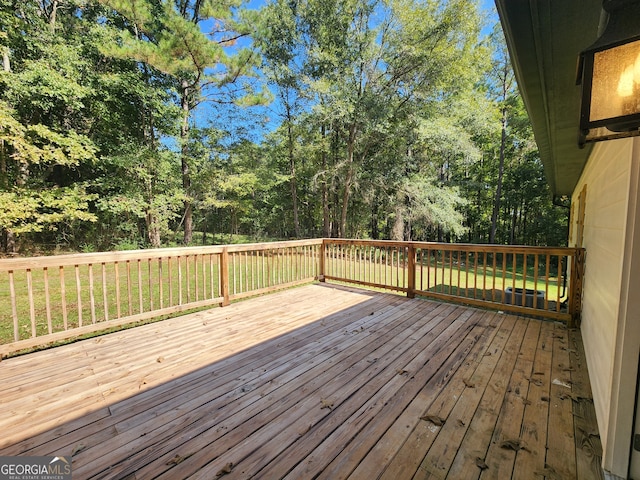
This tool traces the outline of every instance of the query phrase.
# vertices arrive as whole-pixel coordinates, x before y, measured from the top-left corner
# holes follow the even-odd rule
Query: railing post
[[[415,298],[415,284],[416,270],[416,252],[414,244],[409,244],[407,248],[408,266],[408,281],[407,298]]]
[[[220,270],[221,292],[223,299],[221,305],[222,307],[230,305],[229,292],[229,259],[228,250],[225,246],[222,251],[220,259]]]
[[[325,282],[325,264],[326,244],[326,240],[322,239],[319,250],[318,275],[318,280],[321,282]]]

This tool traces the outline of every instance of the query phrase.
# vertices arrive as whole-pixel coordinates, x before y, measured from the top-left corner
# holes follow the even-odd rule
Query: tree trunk
[[[351,124],[349,128],[349,134],[347,146],[347,170],[344,187],[340,223],[340,230],[339,234],[341,238],[344,238],[346,234],[346,228],[348,208],[351,190],[351,184],[353,180],[354,172],[354,156],[356,133],[356,128],[355,124]]]
[[[507,112],[506,107],[503,107],[502,111],[501,128],[501,140],[499,156],[499,164],[498,177],[495,195],[494,197],[493,208],[491,223],[491,227],[489,239],[489,244],[495,244],[498,216],[500,209],[502,185],[503,181],[504,162],[505,158],[506,140]]]
[[[392,233],[392,239],[395,241],[402,241],[404,236],[404,218],[403,209],[401,205],[396,205],[395,210],[395,218]]]
[[[509,244],[512,245],[515,243],[515,233],[517,222],[518,208],[514,205],[511,224],[510,235],[510,239]]]
[[[161,241],[160,228],[159,228],[157,216],[148,209],[145,216],[147,231],[148,240],[153,248],[159,248],[161,245]]]
[[[371,220],[371,237],[374,241],[379,239],[379,227],[378,223],[379,219],[379,202],[375,198],[372,203]]]
[[[325,146],[326,130],[326,126],[323,124],[321,128],[322,142],[323,147],[321,157],[322,155],[322,169],[323,173],[322,188],[322,200],[323,222],[323,237],[328,239],[331,235],[331,224],[329,204],[329,192],[327,178],[328,174],[327,153]]]
[[[297,185],[294,152],[294,143],[291,119],[291,114],[289,106],[286,106],[287,122],[288,146],[288,151],[290,171],[290,185],[292,201],[293,216],[295,237],[299,239],[301,235],[299,220],[298,208]]]
[[[190,113],[189,94],[189,87],[187,82],[183,79],[182,84],[181,101],[182,115],[183,115],[180,134],[181,142],[181,158],[182,180],[183,189],[186,197],[183,204],[184,208],[184,233],[183,244],[188,245],[192,242],[193,234],[193,217],[192,219],[193,206],[191,196],[191,183],[189,163],[189,148],[188,144],[189,138],[189,117]]]
[[[49,16],[49,24],[51,32],[51,33],[55,33],[55,28],[56,20],[58,5],[58,0],[53,0],[51,8],[51,12]]]

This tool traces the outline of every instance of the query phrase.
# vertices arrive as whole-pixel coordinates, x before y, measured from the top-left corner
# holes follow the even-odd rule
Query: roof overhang
[[[602,11],[602,0],[495,0],[502,24],[518,84],[530,117],[548,182],[554,195],[570,195],[575,187],[591,151],[591,145],[580,150],[578,143],[581,86],[576,86],[577,62],[579,53],[596,40]]]

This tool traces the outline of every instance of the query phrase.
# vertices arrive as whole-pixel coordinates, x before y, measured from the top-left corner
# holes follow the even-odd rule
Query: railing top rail
[[[0,272],[7,271],[41,268],[120,262],[192,255],[213,254],[222,253],[225,249],[229,252],[237,252],[267,250],[290,247],[321,245],[322,239],[311,239],[309,240],[302,240],[229,245],[221,245],[190,247],[163,248],[155,249],[72,254],[4,259],[0,259]]]
[[[343,245],[366,245],[386,247],[412,247],[418,249],[436,249],[456,251],[467,251],[493,253],[515,253],[565,255],[572,255],[580,249],[568,247],[545,247],[452,243],[424,242],[404,242],[385,240],[368,240],[327,238],[325,239],[314,239],[244,244],[165,248],[156,249],[72,254],[4,259],[0,259],[0,271],[7,271],[42,268],[120,262],[192,255],[215,254],[222,253],[225,249],[229,252],[243,252],[268,250],[281,248],[305,246],[315,246],[328,243]]]
[[[409,242],[403,241],[381,240],[349,239],[327,238],[322,241],[328,243],[346,245],[366,245],[390,247],[404,247],[411,246],[415,248],[424,248],[459,251],[468,251],[494,253],[517,253],[563,255],[573,255],[576,251],[584,249],[572,247],[527,246],[523,245],[481,244],[457,243],[425,242]]]

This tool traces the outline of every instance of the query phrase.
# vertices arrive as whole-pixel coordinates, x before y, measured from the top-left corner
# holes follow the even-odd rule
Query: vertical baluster
[[[116,309],[117,319],[121,318],[121,290],[120,281],[119,268],[119,264],[116,260],[114,263],[115,286],[116,290]]]
[[[517,254],[514,250],[512,260],[512,293],[511,304],[514,305],[516,304],[515,297],[516,299],[516,288],[517,258]]]
[[[230,254],[231,260],[231,271],[229,275],[230,279],[229,280],[230,285],[232,285],[232,290],[231,288],[232,294],[236,295],[237,290],[236,289],[236,256],[235,252],[231,252]]]
[[[63,319],[63,324],[65,332],[68,328],[68,314],[66,298],[66,289],[64,267],[60,265],[59,269],[60,285],[61,299]]]
[[[215,278],[213,274],[214,268],[213,269],[214,264],[213,260],[214,256],[213,252],[209,257],[209,284],[211,287],[211,297],[209,298],[216,298],[216,292],[214,282]]]
[[[13,324],[14,334],[14,341],[18,342],[20,338],[19,333],[19,320],[17,310],[17,302],[15,288],[14,278],[14,274],[13,270],[8,272],[9,278],[9,284],[11,301],[12,311]]]
[[[465,253],[466,260],[465,261],[465,297],[469,297],[468,291],[469,285],[469,266],[470,252],[468,249]]]
[[[221,297],[223,296],[223,276],[222,278],[223,273],[222,271],[223,263],[222,265],[223,259],[223,253],[221,253],[217,255],[217,263],[218,267],[217,269],[218,275],[217,279],[218,283],[218,291]],[[228,285],[228,277],[227,279],[227,287]]]
[[[185,264],[186,284],[187,304],[191,303],[191,284],[190,269],[190,265],[189,261],[190,259],[190,255],[186,255],[185,258]]]
[[[495,296],[496,288],[496,278],[497,256],[497,252],[493,252],[492,271],[492,301],[495,302],[496,300]]]
[[[507,252],[503,252],[502,257],[502,286],[501,299],[501,303],[505,303],[506,301],[506,297],[505,299],[507,285],[506,281],[507,261],[508,254]]]
[[[453,286],[453,250],[449,250],[449,283],[448,281],[449,292],[450,296],[453,292],[452,288]]]
[[[45,295],[45,304],[47,323],[48,333],[51,334],[53,333],[53,329],[51,312],[50,297],[49,285],[48,272],[48,268],[44,266],[43,271],[43,275]]]
[[[158,273],[159,295],[159,308],[162,309],[164,308],[164,289],[163,264],[163,260],[161,256],[158,260]]]
[[[206,256],[208,255],[204,254],[206,255],[201,255],[201,261],[202,283],[202,296],[203,300],[207,300],[207,275]]]
[[[95,299],[94,290],[93,264],[88,265],[89,284],[90,302],[90,307],[92,325],[96,323]]]
[[[417,267],[418,265],[420,269],[420,281],[419,286],[420,284],[419,290],[422,291],[424,286],[423,281],[424,277],[423,266],[423,254],[424,252],[422,248],[419,251],[419,255],[417,254],[418,263]]]
[[[103,298],[104,316],[104,320],[107,321],[109,320],[109,315],[108,308],[109,310],[108,301],[107,280],[106,269],[106,265],[104,262],[101,265],[102,281]]]
[[[445,275],[446,255],[446,250],[442,247],[441,254],[441,293],[445,293],[446,289],[446,279]]]
[[[410,258],[411,252],[415,252],[415,249],[410,249],[408,246],[403,248],[405,259],[403,263],[403,284],[403,288],[410,289],[412,290],[410,294],[414,296],[415,286],[415,259],[412,267],[410,267],[410,262],[412,261]],[[409,277],[412,272],[413,274],[413,279],[409,282]],[[414,286],[411,288],[412,284]]]
[[[139,313],[144,313],[143,294],[142,269],[141,259],[137,259],[137,266],[138,288],[138,297],[139,309]]]
[[[561,297],[561,282],[563,277],[564,257],[563,255],[558,255],[558,263],[557,286],[556,310],[556,311],[560,313]]]
[[[426,252],[427,260],[426,264],[427,272],[426,287],[425,291],[430,291],[431,287],[431,259],[432,251],[430,247],[425,248]]]
[[[390,286],[393,286],[392,287],[396,285],[396,281],[394,281],[394,263],[395,251],[396,251],[395,247],[390,247],[390,264],[391,262],[390,269]],[[397,280],[397,275],[396,278]]]
[[[31,269],[26,269],[28,298],[30,315],[31,331],[31,335],[33,339],[37,336],[36,325],[35,305],[34,301],[32,272]]]
[[[546,260],[545,271],[545,295],[544,306],[545,310],[549,310],[549,304],[548,306],[549,299],[549,295],[550,273],[550,260],[551,258],[549,254],[547,254],[545,260]]]
[[[368,268],[368,266],[370,259],[369,254],[370,256],[370,246],[368,245],[364,245],[363,248],[363,263],[364,267],[363,274],[363,281],[368,282],[370,282],[370,268]]]
[[[77,298],[78,320],[78,325],[79,327],[83,326],[82,309],[81,286],[80,274],[78,264],[73,267],[75,268],[76,290]]]
[[[245,281],[245,288],[244,292],[249,291],[249,272],[250,274],[248,267],[248,252],[244,251],[244,261]]]
[[[149,303],[150,311],[154,311],[154,306],[153,297],[154,297],[152,277],[152,259],[148,257],[147,261],[148,279],[148,287]]]
[[[254,290],[256,289],[256,281],[257,261],[257,257],[258,251],[253,251],[251,255],[251,289]]]
[[[479,252],[477,250],[473,252],[474,254],[474,273],[473,298],[476,299],[477,297],[477,285],[478,281],[477,280],[478,260],[478,254]]]
[[[538,253],[534,253],[534,287],[533,304],[533,308],[538,308],[537,302],[538,280],[539,258]]]
[[[178,265],[178,305],[182,305],[183,303],[183,297],[182,290],[183,292],[182,283],[183,283],[182,278],[182,257],[178,255],[177,259]]]
[[[169,296],[169,306],[173,306],[174,305],[173,296],[173,278],[172,269],[173,271],[172,262],[172,258],[170,255],[167,259],[168,280]]]
[[[522,307],[526,306],[526,299],[527,295],[526,295],[527,273],[527,256],[528,258],[527,252],[523,253],[523,280],[522,303]]]
[[[199,255],[197,254],[195,255],[194,256],[194,278],[195,298],[196,303],[199,299],[199,276],[198,259]]]
[[[483,253],[483,285],[482,300],[485,301],[486,299],[486,285],[487,265],[487,253],[485,250]]]
[[[397,246],[395,247],[396,257],[396,281],[395,286],[400,288],[401,284],[401,248]]]
[[[461,272],[463,260],[461,259],[462,255],[462,251],[458,249],[457,254],[457,285],[456,294],[457,296],[461,296]]]
[[[127,288],[128,300],[128,315],[132,317],[133,311],[132,289],[131,272],[131,265],[130,260],[127,260],[126,263]]]

